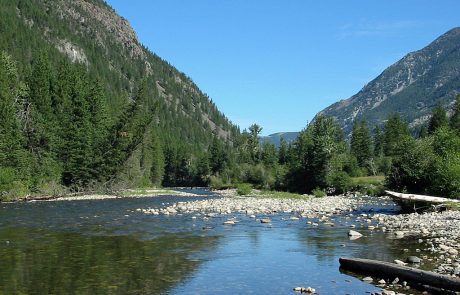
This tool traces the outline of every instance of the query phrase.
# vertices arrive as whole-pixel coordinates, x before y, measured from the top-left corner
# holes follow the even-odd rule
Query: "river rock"
[[[410,263],[417,264],[421,263],[421,259],[419,257],[415,256],[409,256],[408,258],[407,256],[406,262]]]
[[[383,290],[382,295],[395,295],[397,294],[393,291],[389,290]]]
[[[401,238],[405,236],[403,235],[405,235],[403,231],[396,231],[395,230],[394,235],[396,238]]]
[[[396,259],[396,260],[393,261],[398,265],[402,265],[403,266],[408,264],[400,260]]]
[[[373,280],[373,278],[371,277],[364,277],[362,280],[362,281],[367,282],[372,282]]]
[[[268,218],[264,218],[259,221],[262,223],[271,223],[271,220]]]
[[[228,220],[223,223],[225,225],[234,225],[235,223],[236,222],[232,220]]]
[[[362,235],[362,234],[356,231],[352,230],[351,229],[348,233],[348,236],[351,237],[361,237]]]

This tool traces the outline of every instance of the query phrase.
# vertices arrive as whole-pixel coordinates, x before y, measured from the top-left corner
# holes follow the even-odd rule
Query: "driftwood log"
[[[425,195],[409,194],[402,193],[390,191],[386,190],[385,193],[390,196],[396,198],[403,200],[418,202],[424,202],[436,204],[441,204],[452,203],[450,202],[456,203],[460,202],[460,200],[455,199],[451,199],[439,197],[429,196]]]
[[[408,282],[416,283],[422,285],[427,285],[447,290],[460,291],[460,279],[453,277],[439,274],[414,268],[398,265],[391,263],[367,259],[341,257],[339,261],[342,268],[348,270],[364,274],[374,275],[381,278],[394,278],[398,277],[400,280],[404,280]]]

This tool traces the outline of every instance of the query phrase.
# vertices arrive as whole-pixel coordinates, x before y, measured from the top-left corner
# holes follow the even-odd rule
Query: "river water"
[[[315,288],[319,294],[367,294],[381,289],[339,271],[339,256],[347,256],[385,260],[402,259],[403,249],[417,246],[413,240],[392,240],[382,233],[367,230],[365,225],[343,216],[333,217],[335,226],[320,225],[316,227],[306,224],[306,220],[291,221],[288,214],[271,215],[272,225],[263,224],[244,215],[234,214],[240,222],[233,226],[222,224],[229,216],[223,216],[207,219],[202,216],[192,219],[192,215],[160,216],[142,214],[134,209],[163,207],[174,202],[213,197],[210,193],[202,191],[203,197],[179,197],[171,196],[82,201],[70,201],[0,204],[0,294],[296,294],[292,289],[298,286]],[[370,211],[379,211],[394,214],[398,209],[393,203],[386,203],[363,207],[356,215]],[[352,223],[365,236],[355,241],[348,240],[347,233]]]

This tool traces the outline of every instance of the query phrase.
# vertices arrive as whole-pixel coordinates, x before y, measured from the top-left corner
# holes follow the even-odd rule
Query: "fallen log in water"
[[[385,262],[367,259],[341,257],[339,261],[342,268],[348,270],[358,272],[364,274],[374,275],[383,278],[390,278],[392,279],[398,277],[400,281],[404,280],[408,282],[416,283],[422,285],[427,285],[447,290],[460,291],[460,279],[453,277],[439,274],[432,272],[404,266],[397,265],[392,263]]]

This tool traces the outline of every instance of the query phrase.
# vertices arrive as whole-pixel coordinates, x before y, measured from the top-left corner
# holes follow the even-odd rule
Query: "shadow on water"
[[[183,281],[200,266],[201,262],[190,258],[192,254],[210,250],[217,245],[217,237],[180,236],[170,235],[150,240],[139,240],[131,236],[87,236],[70,232],[55,232],[44,229],[24,228],[8,228],[0,230],[0,294],[154,294],[163,293],[174,286],[179,282]]]

